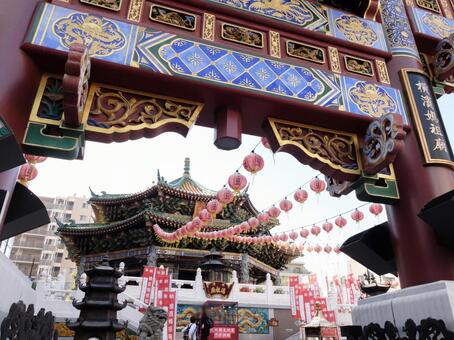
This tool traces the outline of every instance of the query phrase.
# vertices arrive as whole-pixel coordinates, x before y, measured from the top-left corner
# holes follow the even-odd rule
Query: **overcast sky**
[[[39,175],[29,186],[36,194],[46,196],[84,195],[89,197],[89,186],[97,193],[104,191],[111,193],[131,193],[143,190],[151,185],[156,179],[157,169],[168,181],[182,176],[184,157],[191,157],[191,176],[205,186],[217,191],[226,183],[228,176],[238,168],[244,158],[258,142],[260,138],[244,135],[241,147],[234,151],[221,151],[213,145],[213,130],[196,126],[189,133],[186,139],[176,133],[167,133],[152,139],[143,139],[122,143],[107,144],[87,142],[84,161],[68,161],[49,159],[38,166]],[[301,164],[289,154],[279,152],[273,156],[271,152],[260,145],[255,151],[265,158],[265,168],[254,179],[249,190],[252,201],[259,210],[267,208],[274,202],[279,200],[319,172]],[[295,205],[288,215],[283,213],[280,218],[281,226],[275,230],[287,230],[309,224],[338,214],[362,204],[356,198],[354,193],[340,199],[332,198],[325,192],[318,196],[310,192],[310,197],[303,209]],[[370,216],[366,206],[363,210],[367,218],[358,225],[349,219],[349,223],[343,231],[336,230],[328,236],[324,235],[317,241],[312,239],[311,243],[330,244],[342,243],[348,237],[385,219],[384,213],[380,220]],[[304,259],[309,269],[316,270],[321,267],[326,267],[330,273],[339,270],[339,256],[311,254]],[[439,102],[450,138],[454,141],[454,117],[452,111],[454,99],[453,95],[445,95]]]

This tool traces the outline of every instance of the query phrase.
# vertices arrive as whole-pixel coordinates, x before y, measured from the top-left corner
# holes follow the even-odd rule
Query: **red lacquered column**
[[[454,173],[449,167],[438,165],[425,166],[424,161],[414,123],[411,119],[410,110],[407,110],[411,127],[405,141],[405,147],[394,162],[401,200],[396,205],[387,207],[387,213],[391,228],[392,238],[402,288],[442,280],[454,280],[454,252],[437,244],[433,230],[417,216],[422,207],[432,199],[454,188]],[[393,54],[393,58],[388,63],[388,67],[392,85],[402,90],[403,97],[408,100],[399,75],[400,70],[407,68],[423,70],[420,61],[414,38],[402,0],[382,0],[381,5],[385,36]]]

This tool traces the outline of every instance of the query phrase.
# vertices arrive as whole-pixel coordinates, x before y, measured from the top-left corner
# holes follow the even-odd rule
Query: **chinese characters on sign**
[[[229,283],[217,282],[204,282],[203,285],[205,293],[208,298],[211,298],[215,296],[219,296],[223,298],[228,298],[230,293],[233,286],[233,283],[227,284]]]
[[[446,164],[454,167],[454,158],[450,144],[444,127],[436,100],[432,91],[430,82],[425,74],[415,70],[402,70],[402,76],[407,92],[414,123],[417,131],[425,159],[425,163],[430,164]]]

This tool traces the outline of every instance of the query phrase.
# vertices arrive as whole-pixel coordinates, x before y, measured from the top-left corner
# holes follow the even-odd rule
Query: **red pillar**
[[[398,204],[387,207],[387,213],[390,224],[394,250],[396,257],[398,271],[402,287],[407,287],[442,280],[454,280],[454,251],[448,249],[437,244],[432,227],[423,222],[417,215],[423,206],[432,199],[454,188],[454,173],[449,167],[436,165],[424,166],[418,137],[409,113],[409,117],[411,129],[408,133],[405,142],[405,147],[399,154],[394,164],[399,188],[400,200]],[[393,56],[388,65],[391,82],[394,87],[401,88],[403,96],[406,97],[399,75],[399,71],[404,68],[413,68],[422,70],[414,40],[402,0],[386,0],[381,2],[384,28]],[[396,36],[402,32],[408,33],[409,37],[403,40]],[[407,29],[394,29],[406,21]]]
[[[230,150],[237,149],[241,145],[242,125],[242,119],[240,111],[237,107],[221,107],[216,113],[216,124],[215,139],[214,144],[220,149],[226,150]]]
[[[30,57],[23,51],[20,48],[25,36],[38,0],[0,0],[0,30],[1,34],[0,45],[0,72],[1,76],[0,87],[0,114],[5,120],[14,133],[19,142],[22,140],[37,87],[41,73]]]

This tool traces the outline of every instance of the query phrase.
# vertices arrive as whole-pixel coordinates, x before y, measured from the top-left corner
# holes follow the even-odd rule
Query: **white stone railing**
[[[239,302],[241,306],[258,306],[284,308],[290,308],[290,299],[288,286],[274,286],[269,274],[264,284],[259,285],[251,284],[239,283],[236,272],[233,272],[232,281],[234,285],[227,301],[232,301]],[[177,291],[179,303],[199,304],[203,304],[207,299],[203,289],[203,282],[201,272],[202,271],[198,270],[195,281],[187,280],[172,280],[172,289]],[[123,276],[120,281],[129,283],[134,282],[139,285],[127,284],[127,288],[125,292],[130,296],[140,300],[140,294],[142,290],[142,278]]]

